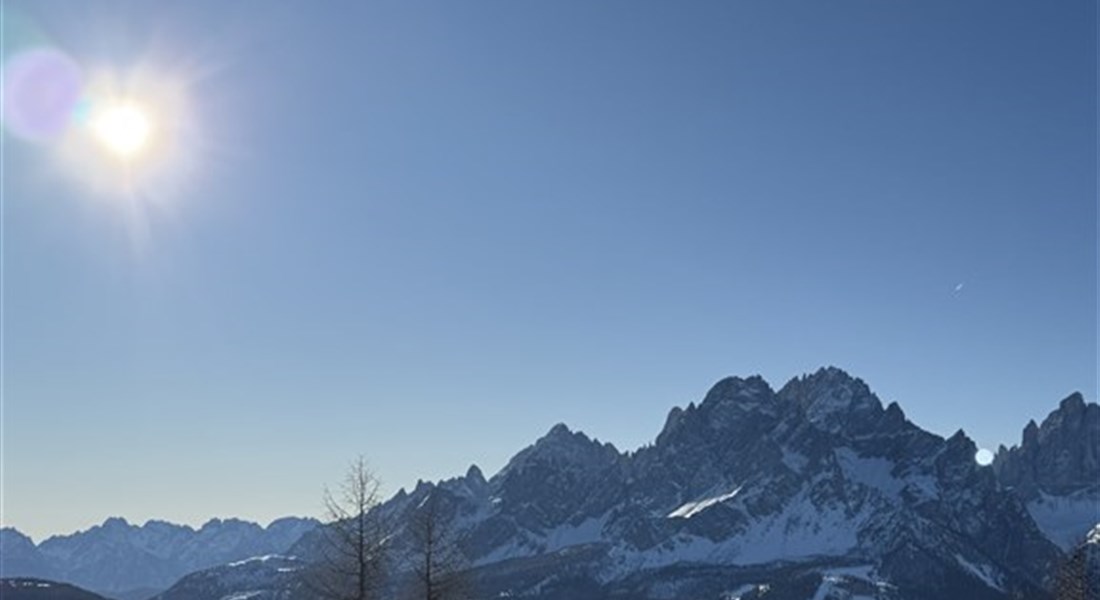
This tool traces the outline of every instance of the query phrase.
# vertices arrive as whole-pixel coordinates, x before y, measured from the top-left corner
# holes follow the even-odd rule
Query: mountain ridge
[[[460,476],[401,489],[377,508],[395,524],[394,547],[409,546],[407,525],[432,495],[455,529],[458,542],[484,589],[492,595],[531,594],[538,598],[656,598],[724,595],[754,598],[767,592],[770,599],[851,594],[904,599],[959,597],[1002,599],[1017,596],[1045,598],[1056,566],[1073,546],[1058,537],[1064,529],[1081,538],[1096,524],[1096,498],[1083,480],[1100,451],[1096,437],[1087,436],[1100,409],[1077,393],[1068,397],[1040,424],[1028,423],[1020,446],[999,451],[992,467],[975,463],[976,446],[962,429],[947,437],[928,432],[909,420],[897,402],[883,403],[866,383],[833,366],[793,378],[776,390],[760,376],[722,378],[697,402],[671,408],[653,443],[626,452],[558,422],[488,479],[475,464]],[[306,533],[285,553],[309,560],[318,530]],[[209,583],[184,589],[227,589],[214,574],[190,579]],[[274,594],[286,591],[276,581],[264,589]]]
[[[314,518],[286,517],[273,520],[266,526],[236,518],[212,518],[198,528],[152,519],[139,526],[121,517],[108,517],[103,523],[70,534],[50,536],[38,544],[13,528],[0,529],[0,576],[33,576],[68,582],[99,594],[124,600],[147,597],[170,586],[183,575],[235,560],[245,559],[258,554],[276,554],[285,551],[304,534],[319,524]]]
[[[948,581],[936,593],[986,594],[990,597],[1039,594],[1061,553],[1032,519],[1021,500],[998,482],[994,469],[975,464],[976,445],[961,429],[946,438],[926,431],[908,420],[896,402],[884,405],[866,383],[833,366],[791,379],[776,392],[761,376],[723,378],[713,385],[701,402],[671,409],[654,443],[626,453],[558,423],[471,494],[458,494],[462,477],[435,484],[421,482],[411,493],[403,489],[379,509],[401,521],[411,517],[429,494],[439,494],[455,516],[470,560],[484,573],[552,560],[585,586],[606,591],[635,580],[631,593],[645,598],[667,570],[748,568],[781,564],[861,565],[880,582],[917,589]],[[556,593],[540,583],[544,597],[568,597],[579,589],[564,587]],[[500,593],[518,592],[504,577]],[[570,556],[586,555],[587,566],[570,562]],[[565,579],[543,571],[544,579]]]

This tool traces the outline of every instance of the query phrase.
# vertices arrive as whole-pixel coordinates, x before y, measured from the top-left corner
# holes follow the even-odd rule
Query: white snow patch
[[[822,572],[822,581],[815,593],[812,600],[824,600],[829,598],[836,585],[843,582],[845,578],[858,579],[875,584],[879,583],[873,578],[873,566],[869,565],[846,567],[828,569]],[[841,589],[837,595],[840,597],[849,598],[849,593]]]
[[[1042,492],[1040,498],[1027,503],[1027,509],[1038,526],[1047,537],[1066,552],[1084,540],[1091,527],[1100,521],[1100,499],[1090,495],[1066,496],[1052,496]]]
[[[863,565],[859,566],[833,568],[823,571],[823,576],[837,578],[846,577],[858,579],[872,583],[879,583],[874,577],[874,567],[871,565]]]
[[[756,591],[758,596],[766,594],[770,589],[770,585],[766,584],[747,584],[741,586],[734,590],[721,594],[721,600],[741,600],[744,595]]]
[[[834,556],[844,554],[856,547],[858,542],[856,534],[861,523],[870,517],[866,511],[849,516],[842,505],[816,506],[809,497],[809,491],[805,490],[796,496],[777,514],[754,521],[744,532],[730,540],[736,547],[731,559],[740,564],[758,564],[781,559],[820,556]]]
[[[237,567],[245,565],[252,562],[266,562],[270,560],[284,559],[289,558],[281,555],[271,554],[269,555],[257,556],[229,563],[227,566],[232,567]]]
[[[230,595],[224,596],[219,600],[248,600],[248,599],[259,595],[263,593],[262,591],[248,591],[244,592],[236,593]]]
[[[641,569],[662,567],[680,563],[755,565],[781,560],[794,560],[823,556],[838,556],[847,554],[858,546],[857,532],[871,518],[873,510],[870,504],[865,504],[860,511],[847,515],[844,504],[817,506],[810,499],[810,490],[805,490],[796,496],[776,513],[759,517],[751,521],[745,529],[727,539],[715,542],[707,538],[684,533],[657,547],[646,551],[612,548],[611,554],[616,564],[605,576],[612,578],[617,574],[627,573]]]
[[[722,600],[741,600],[742,596],[752,591],[756,590],[757,586],[756,584],[747,584],[739,587],[734,590],[726,592],[721,595]]]
[[[968,561],[960,555],[956,554],[955,557],[958,563],[966,569],[972,574],[981,580],[988,586],[1003,592],[1004,590],[1001,586],[996,575],[996,571],[992,566],[986,565],[976,565]]]
[[[602,532],[606,519],[606,514],[598,518],[589,518],[577,525],[563,525],[548,531],[545,536],[545,551],[554,551],[571,546],[599,541],[602,536]]]
[[[834,585],[837,581],[836,579],[825,578],[819,586],[811,600],[826,600],[833,589]]]
[[[604,514],[597,518],[589,518],[576,525],[567,524],[546,531],[540,534],[534,533],[520,534],[504,545],[496,548],[491,552],[475,561],[474,566],[484,565],[510,558],[533,556],[549,552],[554,552],[572,546],[602,541],[602,531],[608,515]]]
[[[735,498],[742,488],[738,487],[731,492],[718,496],[684,504],[667,515],[667,518],[689,518],[701,512],[714,505]]]

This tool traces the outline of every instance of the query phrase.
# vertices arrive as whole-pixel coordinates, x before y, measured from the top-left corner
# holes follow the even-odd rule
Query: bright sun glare
[[[120,158],[131,158],[135,156],[147,145],[152,129],[150,121],[146,113],[138,107],[132,104],[120,104],[106,109],[92,121],[92,128],[99,142],[107,149]]]

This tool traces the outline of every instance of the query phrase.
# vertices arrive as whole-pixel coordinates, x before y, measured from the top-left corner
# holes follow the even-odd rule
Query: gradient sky
[[[366,454],[389,491],[481,466],[488,476],[558,421],[629,450],[654,440],[671,406],[697,401],[722,376],[760,373],[777,388],[789,378],[832,363],[864,379],[885,402],[898,401],[912,421],[945,436],[962,427],[983,447],[1015,443],[1029,418],[1041,419],[1074,389],[1097,398],[1096,5],[1091,1],[1027,2],[295,2],[7,0],[6,56],[15,52],[14,22],[84,64],[154,64],[168,77],[184,73],[200,137],[182,190],[157,190],[137,228],[126,199],[103,197],[58,165],[53,148],[4,137],[4,308],[3,521],[36,537],[85,528],[112,515],[196,524],[216,515],[266,521],[286,514],[319,514],[322,486],[336,482],[354,455]]]

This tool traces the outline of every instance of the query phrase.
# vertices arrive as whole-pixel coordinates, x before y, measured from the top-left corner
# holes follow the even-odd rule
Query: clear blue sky
[[[166,78],[181,72],[197,130],[183,187],[132,200],[106,197],[59,166],[54,147],[5,136],[4,521],[37,537],[82,528],[111,515],[198,523],[217,515],[256,519],[319,512],[320,493],[359,452],[368,456],[389,490],[463,472],[475,462],[489,474],[559,420],[627,450],[652,441],[672,406],[698,400],[720,376],[760,373],[777,388],[791,377],[831,363],[865,379],[885,402],[897,400],[914,422],[943,435],[963,427],[981,447],[1016,442],[1028,418],[1042,419],[1070,391],[1097,397],[1096,8],[1094,2],[287,2],[95,2],[6,0],[10,56],[15,22],[83,65],[153,64]]]

